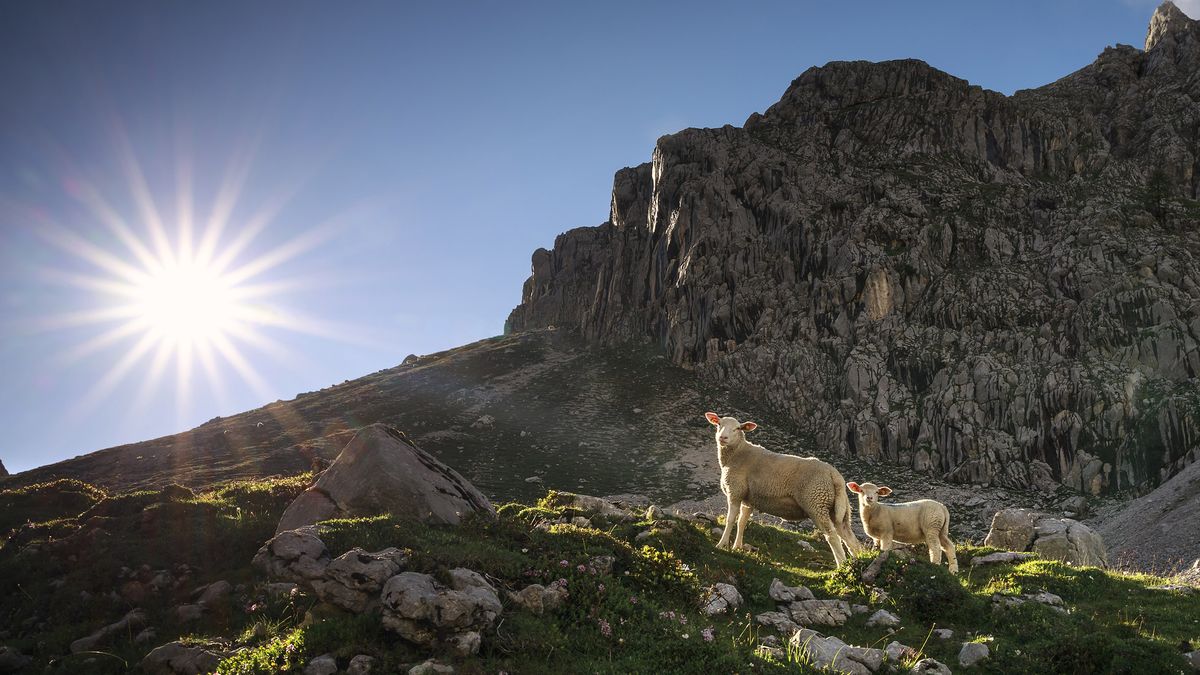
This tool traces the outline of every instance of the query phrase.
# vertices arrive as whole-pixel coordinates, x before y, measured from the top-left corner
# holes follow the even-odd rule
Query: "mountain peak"
[[[1182,31],[1191,30],[1196,23],[1185,14],[1170,0],[1166,0],[1156,9],[1150,20],[1144,50],[1149,51],[1166,36]]]

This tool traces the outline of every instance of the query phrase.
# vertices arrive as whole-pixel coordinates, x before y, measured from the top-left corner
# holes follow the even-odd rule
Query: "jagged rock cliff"
[[[1127,46],[1108,47],[1092,65],[1044,87],[1007,96],[979,88],[918,61],[836,62],[804,72],[764,114],[753,113],[741,128],[689,129],[659,139],[650,163],[616,172],[609,220],[601,226],[570,230],[533,255],[533,271],[506,329],[570,326],[603,345],[648,339],[663,346],[672,360],[749,393],[811,433],[814,450],[903,464],[957,481],[1051,488],[1060,483],[1092,493],[1155,486],[1196,459],[1200,414],[1200,265],[1200,26],[1167,2],[1152,17],[1144,52]]]

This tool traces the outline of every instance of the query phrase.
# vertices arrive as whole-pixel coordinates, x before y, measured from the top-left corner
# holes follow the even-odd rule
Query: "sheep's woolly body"
[[[742,548],[744,530],[753,509],[789,520],[811,519],[827,540],[839,565],[845,558],[843,546],[853,554],[862,548],[850,529],[851,508],[844,490],[844,479],[832,465],[812,457],[799,457],[775,453],[748,441],[740,429],[734,435],[732,430],[740,425],[735,419],[722,417],[718,426],[718,458],[721,465],[721,489],[726,494],[728,510],[725,530],[718,546],[728,545],[733,526],[738,523],[734,548]],[[724,445],[720,440],[722,429],[729,429],[732,436]]]
[[[865,531],[879,546],[881,550],[889,550],[896,541],[909,544],[924,544],[928,547],[931,563],[940,564],[943,551],[947,555],[950,571],[955,574],[958,569],[954,543],[949,538],[950,513],[943,503],[927,499],[895,504],[880,504],[875,497],[877,493],[885,496],[891,492],[887,487],[880,488],[872,483],[847,483],[848,488],[858,494],[860,515]]]

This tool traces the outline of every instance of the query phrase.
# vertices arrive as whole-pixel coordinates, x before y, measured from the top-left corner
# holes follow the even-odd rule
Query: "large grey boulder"
[[[1045,558],[1060,560],[1074,565],[1106,567],[1108,563],[1106,551],[1102,537],[1085,524],[1068,518],[1057,518],[1047,514],[1027,509],[1005,509],[996,513],[985,541],[985,545],[1017,552],[1031,551]]]
[[[881,650],[877,649],[852,646],[833,636],[826,636],[809,629],[801,629],[793,634],[789,641],[791,651],[806,659],[817,668],[826,668],[836,672],[857,675],[866,675],[880,669],[886,654]]]
[[[737,588],[730,584],[724,583],[716,583],[709,592],[704,601],[702,612],[707,616],[711,617],[720,614],[732,614],[743,604],[743,599]]]
[[[391,548],[371,553],[357,547],[328,563],[321,578],[312,582],[315,593],[321,600],[355,613],[361,613],[378,603],[380,592],[386,582],[405,568],[408,561],[408,555],[399,549]]]
[[[459,568],[450,571],[451,582],[448,588],[429,575],[406,571],[389,579],[382,591],[383,626],[410,642],[429,649],[447,648],[461,655],[470,655],[478,652],[483,632],[493,624],[502,609],[496,590],[479,575],[471,570]]]
[[[457,472],[419,448],[401,432],[387,425],[377,423],[360,429],[314,485],[303,493],[285,510],[276,531],[283,532],[331,518],[389,513],[400,518],[413,519],[432,524],[458,524],[465,515],[476,512],[494,514],[494,509],[486,497]]]

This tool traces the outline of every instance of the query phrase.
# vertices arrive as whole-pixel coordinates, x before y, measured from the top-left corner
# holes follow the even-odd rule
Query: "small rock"
[[[543,479],[539,476],[534,475],[529,477],[525,478],[525,482],[530,483],[544,483]]]
[[[432,659],[430,659],[408,670],[408,675],[451,675],[455,672],[454,668],[448,665],[442,664]]]
[[[870,612],[870,608],[866,605],[858,604],[851,604],[851,613],[856,615],[859,614],[864,614]]]
[[[954,631],[950,629],[933,629],[933,635],[938,638],[943,640],[947,640],[952,639],[954,635]]]
[[[1195,651],[1188,652],[1184,654],[1185,661],[1195,670],[1200,670],[1200,650],[1193,650]]]
[[[982,556],[972,557],[970,564],[972,567],[989,564],[1008,563],[1018,562],[1037,557],[1032,553],[1010,552],[996,552]]]
[[[325,654],[312,659],[307,665],[303,671],[303,675],[335,675],[338,670],[336,659],[332,654]]]
[[[896,615],[886,610],[880,609],[873,614],[867,621],[867,626],[876,627],[894,627],[900,625],[901,621]]]
[[[185,644],[175,641],[156,648],[144,657],[141,663],[142,671],[150,675],[202,675],[214,672],[225,655],[214,646],[210,645]]]
[[[157,631],[153,628],[145,628],[134,637],[134,644],[143,644],[151,642],[157,638]]]
[[[185,604],[176,607],[174,610],[175,618],[181,623],[190,623],[200,620],[204,614],[205,608],[198,604]]]
[[[908,660],[914,658],[917,654],[916,650],[897,641],[893,641],[886,646],[884,650],[887,660],[896,663]]]
[[[707,616],[714,616],[720,614],[733,614],[736,609],[742,605],[743,599],[736,587],[725,583],[716,583],[711,590],[702,611]]]
[[[988,646],[984,643],[978,642],[968,642],[963,644],[958,656],[959,663],[964,667],[971,667],[989,656],[990,651]]]
[[[387,580],[399,573],[408,565],[408,554],[396,548],[390,548],[377,552],[368,552],[356,547],[329,563],[320,579],[314,580],[312,586],[319,599],[354,613],[362,613],[377,604],[380,592]]]
[[[777,602],[788,603],[799,600],[807,600],[816,599],[811,591],[803,586],[789,587],[780,580],[776,578],[772,580],[768,591],[769,597]]]
[[[347,675],[370,675],[374,670],[376,659],[368,655],[357,655],[351,659],[346,671]]]
[[[227,598],[234,589],[231,583],[221,580],[197,589],[196,593],[198,596],[197,603],[203,606],[210,607]]]
[[[94,651],[96,647],[104,643],[113,635],[124,634],[128,635],[134,628],[139,628],[146,623],[146,614],[139,608],[129,612],[120,620],[112,624],[105,626],[88,636],[74,641],[70,645],[71,654],[86,651]]]
[[[270,576],[297,583],[308,584],[322,576],[330,561],[330,555],[324,544],[317,535],[317,529],[311,525],[303,528],[281,532],[263,545],[253,559],[253,565],[263,570]]]
[[[817,625],[824,626],[839,626],[844,624],[851,614],[849,603],[841,600],[828,599],[814,600],[802,600],[791,603],[787,608],[793,621],[803,626]]]
[[[795,623],[789,616],[781,612],[764,612],[756,616],[755,619],[759,624],[776,630],[780,635],[790,638],[791,635],[800,630],[800,626]]]
[[[914,674],[925,675],[952,675],[952,671],[944,664],[932,658],[925,658],[917,662],[913,667],[910,672]]]

